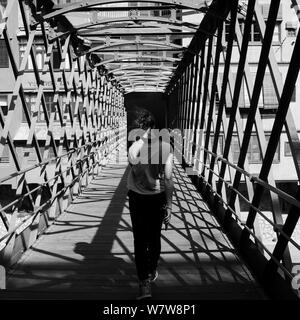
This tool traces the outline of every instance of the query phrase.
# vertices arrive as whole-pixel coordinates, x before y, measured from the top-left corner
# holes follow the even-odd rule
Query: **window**
[[[5,9],[7,5],[7,0],[0,0],[0,23],[4,22],[3,16],[4,14]]]
[[[162,16],[170,16],[171,15],[171,11],[168,9],[164,10],[162,10],[161,13]]]
[[[37,66],[39,70],[42,70],[44,66],[45,54],[45,50],[43,46],[41,45],[37,45],[35,48],[35,58]]]
[[[273,161],[273,163],[279,163],[280,161],[280,139],[279,142],[277,146]],[[267,144],[269,142],[270,134],[267,134],[266,136],[266,140]]]
[[[248,157],[249,163],[255,164],[256,163],[261,163],[262,161],[259,145],[258,141],[258,137],[253,135],[251,137],[248,149]],[[280,159],[279,150],[279,143],[278,145],[274,156],[273,163],[279,163]],[[266,135],[266,141],[268,145],[270,135]]]
[[[49,92],[45,92],[44,94],[47,112],[49,117],[51,116],[51,112],[54,112],[54,121],[58,121],[59,119],[59,115],[57,110],[57,106],[54,102],[54,97],[53,93]],[[26,93],[25,100],[27,104],[27,107],[32,117],[36,101],[36,94]],[[60,107],[67,116],[67,121],[70,121],[69,110],[69,109],[66,104],[66,95],[62,94],[59,95]],[[46,121],[45,120],[45,116],[44,111],[41,102],[37,110],[37,121],[42,122]],[[75,96],[71,96],[70,103],[72,115],[74,116],[75,108]],[[26,122],[26,119],[24,111],[23,114],[23,122]],[[82,104],[82,102],[80,106],[79,107],[82,113]]]
[[[257,136],[251,136],[250,141],[248,148],[248,157],[249,163],[253,163],[253,164],[262,162],[261,161],[261,158],[260,149]]]
[[[66,103],[66,96],[63,96],[62,101],[62,106],[64,106],[64,114],[68,115],[67,116],[67,120],[70,120],[69,107]],[[71,108],[71,113],[74,118],[75,108],[75,96],[73,95],[71,95],[69,104]]]
[[[261,39],[259,26],[257,22],[255,21],[252,22],[250,33],[249,36],[249,42],[261,42]],[[245,21],[243,20],[242,19],[239,23],[242,31],[242,33],[244,29],[244,25]]]
[[[225,22],[225,41],[228,42],[229,40],[230,24],[230,22],[226,21]],[[243,34],[243,26],[242,19],[239,23],[241,33]],[[236,36],[234,36],[234,41],[236,41]]]
[[[285,28],[287,33],[287,37],[296,37],[297,33],[298,25],[298,21],[296,20],[290,20],[292,21],[287,21],[285,25]]]
[[[255,42],[259,42],[261,41],[260,30],[258,23],[255,21],[252,26],[251,31],[251,40],[249,40]]]
[[[45,147],[45,146],[40,147],[41,153],[44,158],[44,154],[47,150],[47,155],[46,160],[48,160],[54,158],[55,158],[54,150],[53,149],[52,145],[51,145],[46,148]],[[56,163],[56,160],[51,160],[50,163]]]
[[[53,66],[54,70],[60,69],[61,58],[59,52],[57,48],[55,49],[54,50],[52,56],[53,62]]]
[[[20,147],[21,158],[23,162],[24,157],[25,158],[26,158],[28,166],[29,165],[37,164],[38,160],[35,148],[31,147]]]
[[[20,57],[19,55],[20,59],[20,66],[21,66],[23,59],[25,55],[26,47],[26,43],[20,43],[19,47]],[[25,70],[33,70],[33,66],[31,57],[29,54],[28,59],[26,65]]]
[[[8,68],[9,66],[9,59],[7,50],[6,46],[5,41],[4,39],[0,39],[0,68]]]
[[[9,154],[10,156],[9,146],[6,144],[4,148],[3,154],[1,158],[0,156],[0,163],[9,163]]]
[[[295,86],[292,94],[291,101],[292,102],[296,102],[296,86]]]
[[[284,142],[284,156],[289,157],[293,156],[292,155],[290,145],[288,141]]]
[[[34,49],[35,57],[35,61],[37,66],[39,70],[43,69],[46,57],[46,53],[44,44],[42,43],[38,40],[39,41],[36,41],[33,47]],[[61,61],[61,57],[57,48],[53,48],[53,52],[51,57],[54,70],[59,70],[60,68]],[[21,38],[19,46],[20,54],[20,65],[22,62],[23,58],[25,54],[27,44],[26,40],[22,39]],[[33,65],[32,60],[30,55],[29,54],[28,59],[25,70],[33,70]],[[68,53],[66,56],[65,63],[65,70],[69,70],[71,65]]]
[[[71,0],[57,0],[57,4],[66,4],[71,3]]]
[[[34,94],[26,93],[25,99],[27,106],[27,108],[31,116],[32,116],[32,110],[34,110],[34,107],[36,99],[36,94]],[[24,111],[23,110],[23,115],[22,120],[23,122],[27,122]]]
[[[46,108],[50,119],[51,115],[51,113],[54,113],[54,119],[55,121],[59,120],[59,118],[57,110],[57,106],[54,102],[54,95],[51,93],[45,93],[44,96],[45,96]],[[40,121],[45,121],[45,116],[43,110],[42,105],[40,105],[39,120]]]
[[[223,152],[223,136],[220,135],[218,141],[217,154],[222,154]],[[209,150],[213,151],[212,150],[214,141],[214,136],[211,136],[210,139],[210,145]]]
[[[8,97],[9,96],[0,94],[0,107],[4,116],[6,116],[8,112]]]
[[[245,108],[250,106],[250,102],[249,98],[246,83],[244,75],[243,78],[240,90],[238,105],[241,108]],[[231,100],[229,88],[227,88],[226,93],[226,100],[227,98],[230,102]],[[236,73],[233,73],[234,84],[235,86],[236,77]],[[234,89],[234,88],[232,88],[232,97],[233,99]],[[261,96],[260,99],[259,103],[261,103]],[[221,73],[222,77],[224,76]]]
[[[231,150],[233,157],[233,163],[237,163],[238,161],[239,156],[240,152],[240,149],[238,137],[237,135],[233,136],[232,135],[231,146]]]
[[[45,48],[43,44],[38,42],[36,42],[33,47],[34,49],[35,57],[35,61],[38,69],[41,70],[42,70],[44,66],[45,56]],[[27,44],[26,40],[22,39],[21,39],[19,44],[20,58],[20,66],[22,62],[22,61],[24,57],[27,45]],[[32,60],[30,54],[27,61],[25,70],[33,70],[33,65]]]
[[[271,75],[272,74],[266,73],[263,82],[263,104],[265,108],[277,108],[278,106],[278,102],[277,98],[276,93]]]
[[[250,139],[249,145],[248,148],[248,160],[250,164],[258,164],[262,162],[259,143],[258,141],[258,137],[256,135],[252,135]],[[238,141],[238,136],[234,135],[233,137],[232,135],[231,150],[232,154],[233,152],[233,162],[237,164],[238,160],[240,152],[240,147]],[[280,159],[280,152],[279,143],[276,150],[274,157],[273,163],[279,163]],[[266,142],[268,143],[270,135],[266,134]]]
[[[272,41],[276,43],[280,43],[281,41],[281,35],[280,37],[281,31],[280,33],[281,27],[281,23],[279,22],[277,22],[274,29],[273,37]]]
[[[261,42],[260,28],[259,27],[258,23],[255,21],[253,21],[250,32],[249,37],[249,42]],[[273,36],[273,42],[278,43],[280,43],[281,39],[281,23],[282,22],[278,21],[275,26]],[[242,35],[243,33],[245,20],[239,20],[239,24],[241,29]],[[228,41],[229,25],[229,24],[225,26],[225,29],[226,41]]]
[[[287,29],[287,36],[290,37],[296,37],[297,31],[296,33],[296,29]]]
[[[230,25],[230,23],[226,21],[225,22],[225,39],[227,43],[229,40]]]

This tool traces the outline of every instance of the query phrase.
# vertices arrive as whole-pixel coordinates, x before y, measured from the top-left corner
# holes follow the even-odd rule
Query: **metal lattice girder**
[[[295,121],[291,112],[291,110],[287,110],[287,114],[285,122],[285,127],[287,134],[289,143],[293,157],[293,159],[298,178],[300,181],[300,150],[299,148],[300,144],[300,140],[298,135],[296,126]],[[269,54],[269,59],[268,64],[274,87],[277,98],[279,103],[283,88],[283,83],[275,57],[274,51],[272,49]],[[256,8],[256,17],[259,27],[261,34],[262,40],[264,35],[265,29],[265,23],[261,15],[260,11]],[[291,1],[297,14],[300,12],[295,8],[299,7],[297,4],[298,0],[296,1]],[[300,22],[300,15],[298,15],[298,19]]]
[[[161,77],[158,79],[155,77],[145,77],[132,76],[128,79],[126,75],[126,79],[124,76],[123,79],[119,79],[120,83],[130,83],[134,82],[135,83],[139,81],[144,81],[145,79],[143,78],[147,78],[147,83],[151,81],[151,82],[155,82],[155,81],[159,83],[159,81],[163,81],[161,82],[164,83],[164,81],[169,79],[170,78]]]
[[[198,27],[198,24],[189,23],[183,21],[182,17],[201,12],[206,12],[208,7],[207,1],[198,1],[188,0],[183,3],[178,1],[153,1],[150,8],[148,1],[144,1],[139,2],[139,7],[131,6],[132,1],[128,1],[128,7],[120,4],[121,8],[116,9],[107,5],[121,2],[116,0],[100,1],[86,1],[83,3],[73,3],[68,5],[58,6],[54,4],[51,0],[43,1],[30,2],[35,20],[31,23],[33,28],[38,22],[48,22],[52,26],[50,40],[54,41],[71,35],[71,42],[77,55],[89,53],[96,55],[101,55],[103,51],[108,52],[115,51],[116,47],[116,41],[110,38],[118,34],[125,39],[120,39],[118,50],[126,52],[146,51],[169,53],[169,58],[174,53],[184,50],[180,45],[175,46],[173,42],[179,40],[186,36],[192,36]],[[75,25],[71,23],[69,19],[72,13],[87,12],[92,13],[90,21],[86,23]],[[147,16],[141,12],[157,10],[161,13],[164,7],[169,9],[169,16],[159,17],[152,15]],[[130,43],[126,40],[129,34],[141,37],[139,47],[132,43],[133,47],[130,47]],[[124,16],[113,17],[109,18],[101,16],[101,12],[115,12],[127,13]],[[164,47],[162,39],[157,39],[157,46],[153,46],[159,33],[166,29],[169,31],[164,34],[165,38]],[[152,43],[142,45],[143,37],[149,35],[153,36]],[[105,42],[105,47],[99,46],[99,43],[104,34],[108,37]],[[177,11],[184,8],[193,10],[183,12]],[[166,63],[170,61],[162,58],[161,62]],[[178,60],[173,61],[175,67]],[[127,34],[123,35],[126,27]],[[113,71],[110,63],[108,67]],[[148,4],[143,7],[143,2]],[[203,29],[203,34],[207,31]],[[170,81],[167,79],[166,84]],[[150,30],[154,30],[153,34]]]
[[[92,27],[97,27],[95,29],[102,25],[108,24],[117,25],[117,23],[127,22],[125,21],[134,22],[131,24],[135,27],[139,25],[142,25],[146,27],[164,27],[165,23],[167,28],[174,28],[177,26],[182,27],[186,27],[192,30],[197,28],[196,24],[185,22],[184,21],[170,18],[150,17],[144,17],[132,15],[128,17],[109,18],[103,19],[96,19],[93,21],[75,27],[75,31],[84,30],[88,30]]]
[[[168,36],[181,37],[192,36],[196,33],[195,27],[191,28],[183,25],[177,25],[165,23],[166,24],[151,23],[151,21],[145,25],[141,24],[142,25],[131,24],[124,22],[125,23],[111,24],[113,25],[107,24],[102,26],[98,26],[94,28],[92,26],[87,29],[82,30],[78,30],[77,34],[82,37],[86,36],[90,40],[89,38],[94,37],[103,37],[103,35],[112,37],[117,36],[126,38],[138,35],[147,37],[152,36]],[[63,34],[57,30],[51,37],[51,39],[55,39],[60,37]],[[126,36],[124,33],[124,29],[127,30]],[[164,30],[166,32],[163,34]]]
[[[92,38],[96,41],[100,40],[106,36],[113,37],[123,37],[142,36],[146,37],[153,36],[164,36],[162,37],[170,36],[171,40],[175,40],[192,37],[194,36],[195,32],[185,31],[183,28],[179,31],[173,31],[169,29],[171,28],[166,28],[166,26],[160,27],[162,28],[157,27],[153,28],[148,27],[140,28],[135,28],[131,27],[129,31],[128,29],[115,28],[112,26],[110,26],[106,29],[104,28],[100,30],[97,27],[97,30],[91,30],[79,31],[77,34],[85,38]]]
[[[211,84],[210,94],[209,107],[208,114],[206,122],[206,133],[204,145],[205,150],[204,150],[203,163],[205,166],[207,160],[208,155],[206,151],[204,151],[207,150],[209,145],[211,132],[213,133],[212,127],[213,125],[213,118],[215,105],[215,101],[217,85],[217,81],[219,70],[219,66],[220,56],[222,49],[222,40],[223,26],[223,22],[219,20],[218,32],[218,36],[213,55],[214,57],[214,61],[213,76]],[[205,167],[203,169],[203,175],[205,171]]]
[[[236,22],[237,14],[238,1],[233,1],[230,14],[230,27],[228,43],[226,56],[225,61],[225,65],[222,82],[222,87],[220,97],[219,107],[216,124],[216,129],[214,135],[214,139],[212,148],[212,152],[217,153],[218,141],[221,129],[221,125],[223,118],[224,111],[226,100],[226,93],[227,85],[228,81],[227,81],[229,74],[232,55],[233,42],[235,34],[235,26]],[[213,170],[215,163],[215,158],[211,158],[210,169]],[[213,175],[211,170],[208,179],[208,183],[212,182]]]
[[[161,41],[162,42],[156,41],[145,41],[135,40],[137,41],[120,42],[116,42],[109,45],[103,45],[94,47],[89,50],[89,53],[91,53],[99,51],[100,54],[102,50],[111,48],[115,48],[114,51],[118,51],[118,47],[127,46],[125,47],[134,46],[139,46],[144,47],[142,46],[147,45],[149,49],[147,50],[149,51],[153,50],[154,52],[156,48],[162,49],[165,48],[183,49],[181,46]],[[139,51],[139,49],[135,47],[135,51]]]
[[[231,7],[231,0],[225,0],[223,1],[213,1],[210,6],[206,14],[202,20],[197,31],[196,32],[183,57],[179,65],[178,66],[173,78],[170,83],[168,89],[172,87],[174,83],[176,83],[178,78],[186,67],[190,64],[193,59],[194,55],[199,54],[199,52],[205,42],[207,38],[214,35],[217,28],[217,25],[219,20],[225,21],[227,17]],[[215,19],[212,19],[212,16],[215,16]]]
[[[130,65],[119,68],[113,70],[115,75],[121,73],[123,74],[126,70],[136,70],[134,71],[143,70],[149,70],[153,71],[154,70],[171,72],[176,68],[174,67],[161,66],[157,65],[145,66],[138,64],[132,64],[134,65]]]
[[[202,137],[206,135],[206,147],[195,145],[191,155],[196,154],[195,164],[203,159],[197,150],[202,150],[206,156],[202,175],[196,177],[194,181],[209,201],[213,210],[224,223],[225,228],[230,234],[237,247],[250,264],[257,269],[261,281],[270,285],[274,279],[280,288],[288,287],[293,277],[291,259],[288,247],[293,247],[299,253],[300,247],[295,238],[295,229],[299,216],[299,187],[297,195],[289,194],[277,188],[272,170],[272,163],[283,127],[285,126],[298,179],[299,181],[299,139],[296,127],[296,122],[289,106],[299,70],[299,44],[299,32],[295,43],[293,40],[294,49],[288,72],[284,84],[279,74],[278,66],[271,46],[274,23],[276,18],[279,1],[272,1],[270,8],[266,29],[258,5],[254,11],[255,1],[249,0],[246,19],[242,36],[240,26],[232,20],[232,13],[229,19],[231,23],[227,47],[223,45],[222,52],[224,57],[221,61],[223,77],[215,71],[220,65],[215,53],[219,48],[211,48],[210,43],[204,48],[206,41],[203,36],[202,48],[200,52],[203,67],[196,71],[195,54],[198,61],[197,50],[189,51],[177,70],[178,72],[172,80],[167,92],[178,100],[177,124],[182,129],[193,125],[193,116],[198,117],[195,126],[201,128],[200,134],[194,134],[193,141],[202,144]],[[275,119],[268,144],[264,128],[263,110],[258,105],[259,94],[262,87],[265,69],[268,65],[278,101],[278,107],[275,111]],[[261,33],[262,50],[255,82],[253,81],[247,56],[250,29],[252,28],[254,14]],[[249,146],[248,137],[253,134],[257,135],[262,163],[259,177],[250,173],[252,169],[246,156]],[[278,235],[278,239],[273,239],[275,247],[273,251],[266,244],[260,234],[260,221],[258,217],[271,226]],[[231,155],[233,134],[237,135],[240,145],[243,160],[236,165]],[[236,82],[232,77],[230,56],[233,38],[237,47],[235,52],[240,58],[237,67]],[[247,117],[241,118],[246,108],[239,104],[239,96],[244,83],[246,87],[246,92],[251,99],[251,108],[247,108]],[[264,191],[270,193],[270,204],[273,217],[268,215],[260,205]],[[246,222],[239,214],[239,197],[249,204],[250,212],[245,212]],[[279,198],[291,206],[285,222],[283,222]],[[189,136],[185,148],[185,162],[190,164],[190,148],[191,140]],[[218,141],[221,134],[225,136],[225,148],[218,153]],[[241,181],[246,184],[248,195],[243,194],[239,188]],[[207,57],[206,65],[204,61],[203,48],[211,51]],[[218,109],[213,101],[216,91],[219,99]],[[299,1],[291,1],[295,9],[299,9]],[[198,71],[200,79],[198,83],[205,83],[199,87],[195,76]],[[225,193],[224,184],[228,187],[229,202]],[[195,93],[197,97],[196,115],[194,101]],[[282,273],[288,282],[282,281]],[[192,88],[198,87],[198,93]],[[215,24],[221,21],[216,18]],[[246,131],[243,125],[246,121]],[[299,10],[295,13],[299,16]],[[208,142],[212,137],[212,143]]]
[[[125,37],[132,36],[136,36],[136,31],[131,32],[131,29],[134,29],[137,25],[141,25],[140,30],[148,31],[144,36],[149,36],[149,32],[148,29],[152,28],[156,28],[158,30],[165,28],[169,30],[173,30],[176,32],[182,32],[191,33],[196,31],[197,27],[196,25],[189,24],[181,22],[173,23],[166,19],[150,18],[146,19],[147,18],[140,19],[140,23],[124,23],[127,21],[132,21],[127,18],[110,19],[106,19],[105,24],[104,22],[98,23],[91,23],[80,26],[74,27],[68,31],[62,32],[57,31],[51,35],[50,41],[53,41],[61,37],[65,37],[69,34],[76,32],[82,37],[86,34],[91,41],[91,32],[95,38],[95,32],[103,32],[102,34],[110,35],[107,31],[116,29],[117,27],[121,30],[125,28],[128,30]],[[157,34],[153,33],[152,36],[157,36]],[[114,33],[110,36],[115,37]],[[140,33],[139,36],[144,35]],[[125,36],[121,34],[121,36]],[[142,20],[144,23],[143,25]]]
[[[54,11],[43,16],[44,19],[49,19],[69,12],[76,11],[80,10],[82,8],[87,9],[85,8],[93,7],[99,5],[109,4],[121,2],[117,0],[90,0],[88,1],[84,1],[84,3],[77,3],[66,5],[62,7],[56,6],[58,7],[52,7]],[[174,6],[178,6],[181,8],[187,8],[202,11],[203,7],[206,8],[207,1],[203,0],[187,0],[183,1],[171,0],[153,0],[152,3],[156,3]],[[139,3],[147,3],[150,1],[143,0]],[[131,0],[127,1],[130,5],[131,2],[137,2]],[[41,3],[42,6],[42,2]]]
[[[245,161],[249,144],[253,125],[255,121],[255,117],[258,106],[259,97],[265,72],[268,57],[271,45],[272,37],[273,32],[276,20],[277,13],[279,6],[279,1],[277,2],[274,1],[270,7],[270,13],[268,23],[268,28],[265,35],[265,40],[263,44],[257,71],[256,78],[254,84],[253,91],[251,99],[251,107],[248,115],[244,134],[238,164],[239,167],[243,168],[244,162]],[[240,182],[241,176],[240,172],[237,172],[234,179],[233,188],[237,188]],[[230,197],[229,204],[232,205],[236,198],[237,194],[232,192]],[[252,225],[249,221],[248,227],[252,227],[254,220],[252,220]],[[252,215],[248,215],[248,220]]]
[[[40,218],[47,219],[56,217],[58,213],[64,210],[73,196],[80,193],[82,188],[87,185],[92,177],[101,167],[101,163],[109,151],[116,147],[116,142],[112,141],[116,131],[122,135],[126,116],[122,92],[103,76],[99,72],[98,68],[91,68],[87,60],[73,55],[71,48],[71,35],[61,41],[49,42],[49,34],[45,25],[41,23],[38,28],[30,29],[24,1],[10,1],[16,6],[18,2],[24,27],[25,37],[27,41],[25,52],[19,67],[15,60],[10,40],[10,33],[8,25],[15,17],[11,12],[7,17],[1,31],[4,37],[15,81],[11,97],[8,102],[9,108],[7,116],[0,112],[1,136],[0,141],[0,156],[2,156],[4,148],[8,143],[17,172],[7,177],[1,178],[0,183],[3,184],[13,178],[17,180],[16,199],[12,202],[0,208],[2,222],[8,232],[0,241],[2,246],[2,262],[6,264],[12,263],[19,257],[19,252],[13,252],[18,248],[23,251],[30,247],[40,233]],[[20,160],[11,133],[14,123],[16,110],[22,108],[25,116],[28,132],[25,138],[25,149]],[[25,97],[24,85],[25,81],[24,74],[29,57],[31,58],[33,69],[32,74],[35,80],[36,88],[36,97],[35,102],[30,109]],[[36,38],[42,39],[46,54],[43,69],[39,70],[36,63],[34,46]],[[16,224],[18,212],[23,202],[29,200],[31,211],[26,219],[26,223]],[[43,116],[44,121],[42,125],[46,133],[43,146],[37,136],[38,126],[38,109]],[[33,190],[28,188],[28,177],[33,171],[38,172],[36,180],[38,186]],[[54,70],[53,59],[54,45],[60,57],[60,65],[59,70]],[[47,108],[45,97],[46,92],[52,96],[53,105],[51,109]],[[14,244],[22,238],[22,233],[30,229],[29,236],[22,240],[22,248]],[[36,155],[36,164],[31,166],[26,165],[31,153]],[[46,75],[50,78],[51,85],[50,90],[45,88],[44,79]],[[66,101],[60,99],[63,91],[66,95]],[[70,63],[70,70],[66,68],[67,56]],[[46,190],[48,195],[46,200],[41,196]],[[7,219],[7,211],[11,211],[11,218]],[[49,155],[50,149],[53,153],[53,159]],[[8,5],[6,12],[13,8]],[[120,136],[119,143],[125,137]],[[27,153],[28,148],[33,150]]]
[[[97,64],[95,64],[96,67],[102,65],[104,65],[112,63],[117,63],[121,62],[125,63],[136,62],[134,63],[143,62],[151,62],[151,60],[147,60],[147,59],[151,59],[156,60],[159,62],[168,62],[172,63],[181,59],[177,58],[174,58],[162,56],[140,55],[116,55],[115,53],[115,57],[110,59],[104,60]],[[145,61],[140,61],[141,59]]]
[[[229,70],[231,55],[230,57],[231,50],[229,45],[226,51],[227,53],[225,60],[225,67],[222,84],[218,79],[218,90],[220,98],[217,118],[213,120],[215,129],[214,130],[212,150],[213,155],[217,153],[218,140],[221,130],[227,133],[226,138],[231,139],[233,132],[228,130],[227,120],[224,107],[225,99],[226,85],[228,80],[228,86],[230,90],[234,87],[234,82],[230,73],[229,75]],[[216,174],[220,177],[218,185],[218,193],[221,194],[220,186],[220,182],[223,182],[223,176],[222,165],[216,172],[215,168],[216,162],[216,157],[211,157],[210,162],[208,175],[208,185],[211,185],[214,179]],[[238,109],[235,117],[236,131],[240,141],[242,141],[243,135],[242,118]],[[240,46],[240,38],[238,33],[240,28],[239,24],[235,22],[234,18],[231,18],[231,41],[233,40],[233,36],[232,32],[236,31],[237,41]],[[246,185],[249,198],[252,199],[254,191],[252,183],[246,178]],[[259,226],[255,224],[254,228],[257,238],[261,240],[261,234]],[[238,215],[240,214],[239,201],[235,200],[235,210]],[[234,175],[234,171],[229,165],[230,182]],[[249,171],[249,167],[248,160],[245,158],[244,169]],[[257,127],[261,127],[261,119],[257,114]],[[227,198],[226,191],[222,189],[223,202]],[[228,156],[229,161],[234,160],[230,152]],[[230,105],[232,101],[226,100],[226,104]],[[246,66],[244,70],[247,70]],[[246,80],[250,82],[250,79]]]

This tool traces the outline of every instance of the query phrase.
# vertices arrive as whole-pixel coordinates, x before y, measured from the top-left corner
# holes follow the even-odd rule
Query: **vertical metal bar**
[[[206,60],[206,64],[205,69],[206,67],[205,78],[203,88],[202,110],[201,115],[199,129],[199,139],[198,143],[202,143],[203,132],[204,128],[206,112],[207,102],[208,92],[209,80],[211,63],[211,59],[213,42],[213,36],[210,36],[209,39],[208,44],[208,48]]]
[[[181,78],[180,79],[181,94],[180,95],[180,108],[179,125],[179,126],[182,131],[183,126],[183,122],[182,124],[183,118],[183,105],[184,89],[184,82],[185,74],[182,74]]]
[[[190,131],[192,127],[192,123],[193,115],[192,111],[193,111],[192,105],[193,103],[192,99],[192,95],[194,84],[194,75],[195,63],[194,58],[192,62],[190,65],[189,87],[188,93],[187,106],[187,113],[186,132],[186,149],[185,158],[187,163],[189,163],[189,159],[190,139]]]
[[[243,78],[243,74],[247,56],[249,36],[251,31],[252,22],[254,13],[255,4],[256,0],[249,0],[247,10],[246,19],[244,27],[244,31],[243,38],[238,67],[235,84],[231,107],[230,112],[230,117],[228,125],[227,133],[226,134],[223,155],[224,159],[228,159],[229,152],[231,144],[235,121],[236,115],[237,114],[239,97]],[[222,162],[219,176],[220,176],[217,186],[217,193],[221,193],[224,178],[226,169],[226,163]]]
[[[196,100],[198,84],[199,66],[199,61],[200,59],[198,54],[194,59],[194,71],[193,73],[194,75],[192,87],[191,104],[192,102],[191,109],[191,127],[189,133],[189,143],[188,158],[188,162],[191,166],[193,163],[193,152],[192,154],[193,146],[193,139],[194,133],[196,129],[195,114],[197,102]]]
[[[255,117],[255,127],[260,147],[262,157],[263,159],[265,154],[266,148],[266,140],[260,112],[256,112]],[[282,225],[282,219],[281,212],[278,195],[274,193],[271,193],[271,201],[273,218],[275,223]],[[250,70],[249,64],[247,60],[244,69],[244,80],[246,85],[246,89],[249,97],[250,97],[253,91],[253,85],[252,76]],[[235,122],[239,141],[242,141],[243,133],[243,125],[241,117],[239,112],[237,112]],[[241,49],[242,37],[240,28],[239,23],[236,23],[236,39],[239,52]],[[253,198],[254,190],[252,182],[245,178],[249,200]],[[260,234],[261,234],[259,222],[257,218],[254,223],[254,231],[258,240],[261,238]],[[273,175],[272,170],[270,170],[268,181],[270,185],[276,187],[275,181]],[[255,15],[256,17],[260,16],[260,8],[256,3],[255,10]],[[249,171],[249,167],[248,160],[246,157],[244,164],[244,170]],[[255,240],[256,243],[259,249],[263,251],[263,247],[261,245],[259,241]],[[236,210],[240,200],[236,199],[235,206]],[[269,57],[272,52],[272,48],[269,53]],[[229,77],[231,83],[232,82],[231,77]],[[287,256],[286,260],[290,260]],[[231,170],[230,166],[228,170]],[[263,40],[263,34],[262,37]]]
[[[184,103],[184,115],[183,126],[183,130],[185,130],[187,126],[187,121],[188,121],[187,117],[188,113],[188,98],[190,77],[190,65],[189,65],[186,70],[185,77],[185,86]],[[185,145],[186,147],[186,142]]]
[[[219,20],[218,23],[218,34],[216,46],[215,57],[214,62],[215,60],[214,67],[213,76],[211,88],[210,102],[208,115],[206,128],[206,132],[204,148],[208,149],[212,124],[213,115],[215,104],[215,98],[217,86],[217,79],[218,75],[219,67],[220,54],[222,50],[222,41],[223,25],[223,21]],[[203,164],[205,166],[208,156],[208,153],[204,149]],[[203,169],[203,176],[205,173],[205,167]]]
[[[270,6],[267,26],[259,60],[257,72],[250,104],[250,107],[247,119],[243,140],[238,161],[238,166],[243,168],[245,159],[247,155],[248,146],[250,141],[252,130],[253,125],[255,120],[255,116],[257,111],[260,93],[262,86],[266,68],[274,30],[275,25],[280,2],[280,0],[273,0]],[[238,189],[240,183],[241,175],[240,171],[236,171],[233,184],[233,189],[230,195],[229,204],[230,207],[233,207],[235,201],[237,196],[236,192],[234,192],[234,189]],[[227,210],[226,215],[227,217],[231,216],[230,210]]]
[[[183,130],[184,126],[184,106],[185,90],[186,87],[185,86],[186,73],[186,69],[182,76],[182,87],[181,104],[181,115],[180,119],[181,117],[180,126],[181,130]]]
[[[212,150],[213,153],[217,153],[217,149],[218,145],[223,113],[225,104],[226,93],[228,80],[228,76],[230,69],[233,44],[235,33],[235,26],[236,22],[237,12],[238,0],[233,0],[231,7],[231,13],[230,28],[228,36],[227,47],[225,63],[223,75],[222,87],[221,91],[219,104],[218,113],[216,124],[216,129],[214,135]],[[211,157],[210,169],[213,170],[216,161],[215,157]],[[208,177],[208,184],[212,184],[213,173],[211,170]]]
[[[197,131],[199,127],[200,110],[202,91],[202,87],[203,77],[205,58],[205,54],[206,42],[205,42],[202,47],[201,52],[200,50],[201,56],[200,70],[199,77],[198,87],[197,102],[196,113],[195,124],[195,128],[193,136],[192,155],[193,158],[195,156],[196,148],[197,135]]]
[[[189,85],[190,83],[188,98],[188,121],[187,128],[189,129],[191,128],[193,113],[193,90],[195,86],[194,87],[195,75],[195,60],[194,58],[190,66],[190,74]]]
[[[189,95],[190,93],[191,75],[191,71],[192,67],[190,63],[187,68],[187,76],[186,89],[185,104],[184,109],[185,107],[185,114],[184,118],[185,118],[183,130],[184,130],[184,155],[185,161],[186,161],[188,145],[188,129],[187,131],[189,124],[189,105],[190,99]]]
[[[288,110],[295,85],[298,77],[300,66],[300,62],[299,58],[300,52],[300,34],[298,33],[286,78],[276,114],[271,134],[264,159],[262,165],[259,176],[260,179],[267,181],[268,175],[277,147]],[[299,218],[299,209],[292,205],[285,223],[282,229],[289,238],[292,234]],[[273,253],[276,259],[281,260],[284,252],[288,243],[288,240],[280,234]],[[255,191],[252,204],[257,207],[261,200],[264,188],[260,185],[257,185]],[[251,228],[254,222],[256,216],[256,212],[251,207],[250,209],[246,225]],[[276,264],[271,259],[268,270],[277,268]],[[244,228],[244,234],[247,235],[247,233]],[[300,189],[298,192],[298,197],[300,194]]]

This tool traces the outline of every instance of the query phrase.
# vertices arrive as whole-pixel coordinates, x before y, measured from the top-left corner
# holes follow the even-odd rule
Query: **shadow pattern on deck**
[[[22,257],[16,265],[9,271],[6,296],[16,299],[95,299],[101,300],[120,299],[134,299],[137,291],[137,279],[135,269],[133,251],[133,239],[127,199],[126,178],[128,171],[126,153],[122,151],[121,162],[114,158],[104,167],[101,173],[47,231]],[[263,291],[257,284],[247,268],[237,256],[234,249],[196,190],[180,165],[176,164],[174,175],[175,187],[173,214],[169,229],[162,231],[162,252],[159,267],[159,277],[153,286],[153,299],[191,299],[195,300],[218,299],[266,299]]]

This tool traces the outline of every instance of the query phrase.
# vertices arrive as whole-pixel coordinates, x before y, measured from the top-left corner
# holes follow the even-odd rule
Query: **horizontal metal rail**
[[[34,220],[37,214],[42,213],[44,208],[52,204],[55,199],[59,198],[63,194],[64,194],[67,189],[72,187],[75,182],[81,178],[79,177],[83,175],[92,169],[88,167],[82,172],[73,179],[68,185],[63,188],[57,193],[53,199],[49,199],[44,203],[38,207],[32,212],[30,216],[26,218],[22,221],[13,229],[8,232],[2,237],[0,239],[0,249],[2,249],[3,245],[1,242],[8,238],[12,235],[15,234],[18,229],[23,225],[27,223],[30,219]],[[23,201],[27,197],[42,188],[48,184],[53,180],[55,180],[59,177],[65,172],[70,171],[71,168],[77,166],[79,162],[83,162],[93,157],[97,152],[96,150],[85,157],[81,159],[76,161],[76,163],[69,167],[65,170],[46,181],[34,189],[26,193],[19,198],[0,209],[1,212],[4,212],[12,206],[18,204],[16,203]],[[125,137],[119,139],[118,145],[113,146],[115,150],[120,143],[124,141]],[[100,161],[104,158],[108,156],[109,154],[103,156],[103,158],[98,160]],[[105,141],[105,137],[104,139],[101,141]],[[81,149],[83,146],[77,149]],[[95,163],[93,167],[96,165]]]

